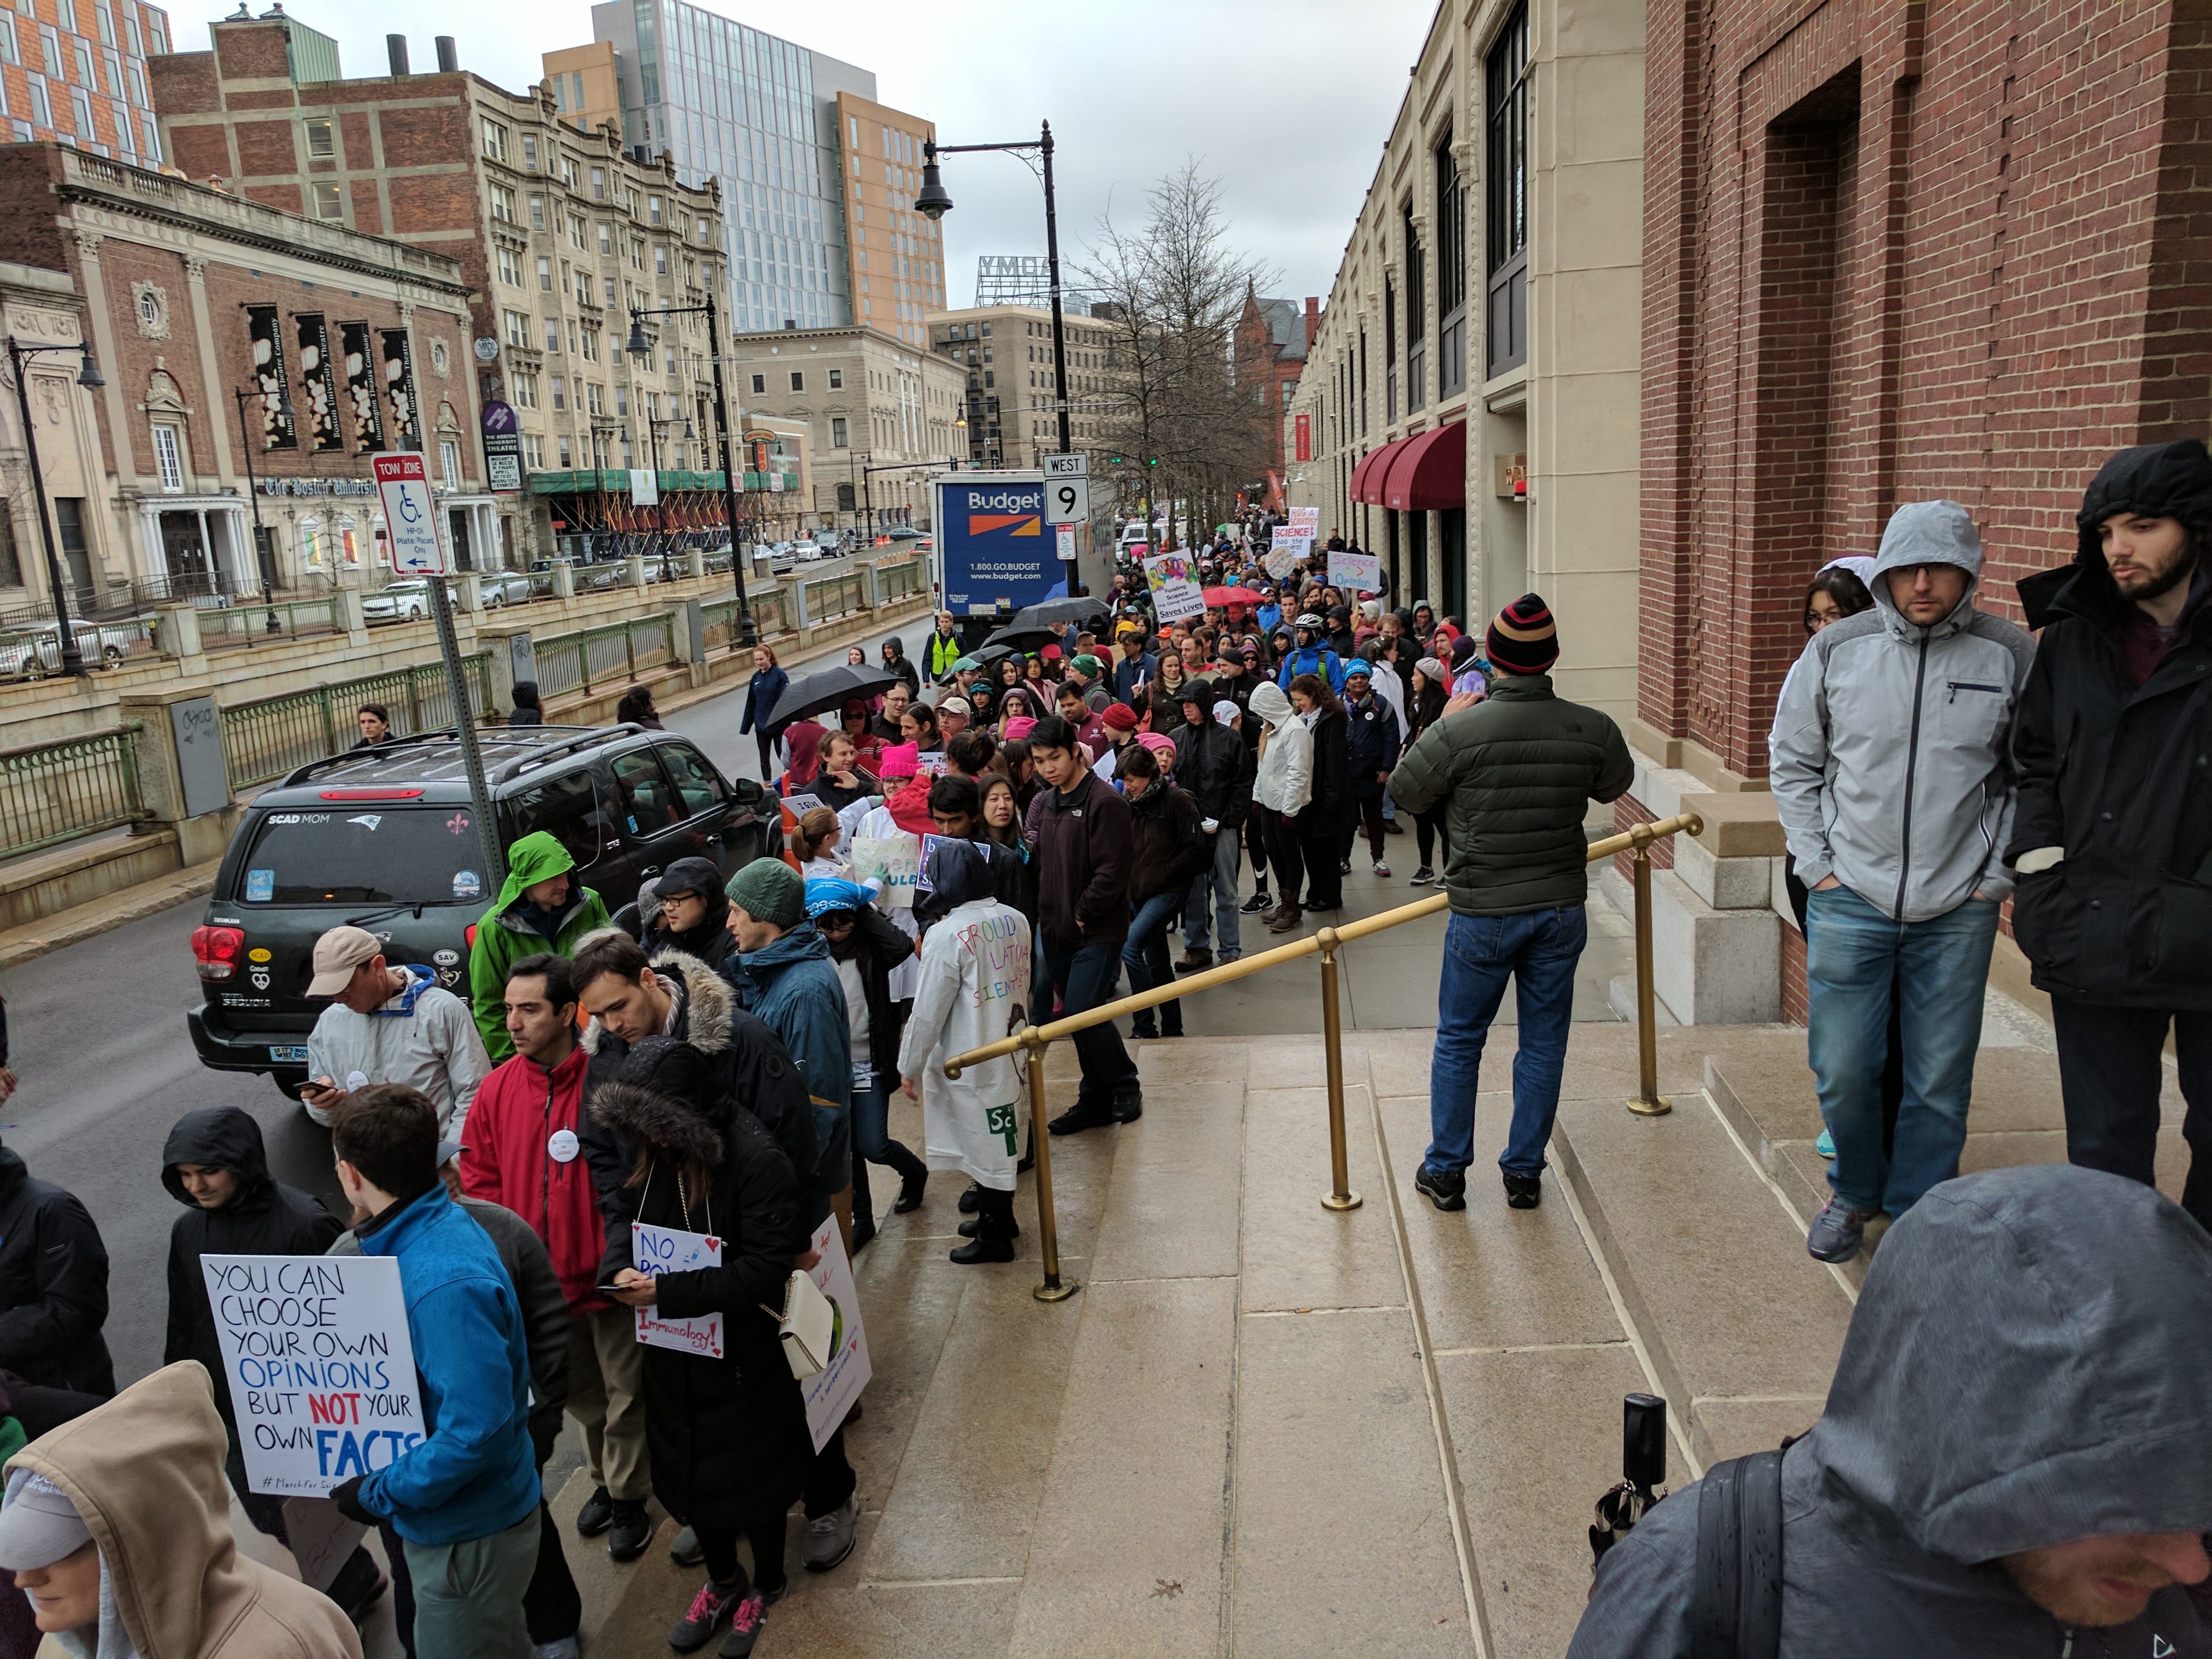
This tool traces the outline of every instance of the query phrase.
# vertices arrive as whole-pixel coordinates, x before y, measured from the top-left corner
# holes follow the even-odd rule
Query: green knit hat
[[[805,883],[799,873],[778,859],[762,856],[744,866],[725,885],[729,901],[757,920],[783,928],[796,927],[805,918]]]

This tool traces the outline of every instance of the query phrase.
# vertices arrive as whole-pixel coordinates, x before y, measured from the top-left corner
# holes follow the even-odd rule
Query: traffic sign
[[[1088,455],[1080,453],[1049,454],[1042,457],[1042,471],[1047,479],[1088,477]]]
[[[1090,515],[1087,476],[1055,477],[1048,472],[1046,481],[1046,506],[1048,520],[1055,524],[1088,522]],[[1084,458],[1079,457],[1045,456],[1048,467],[1052,461]]]
[[[419,575],[444,575],[450,572],[423,456],[416,451],[373,454],[372,465],[390,538],[395,573]]]
[[[1076,526],[1070,522],[1054,525],[1057,556],[1061,562],[1074,562],[1078,556],[1076,536]]]

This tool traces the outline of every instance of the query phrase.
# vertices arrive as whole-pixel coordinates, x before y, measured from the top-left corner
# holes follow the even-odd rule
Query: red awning
[[[1349,485],[1349,498],[1355,502],[1379,504],[1381,500],[1380,488],[1382,476],[1387,470],[1389,458],[1396,445],[1386,445],[1382,448],[1370,452],[1356,465]]]
[[[1380,504],[1395,510],[1429,510],[1462,507],[1466,505],[1465,423],[1455,422],[1413,436],[1389,447],[1390,460],[1387,474],[1370,474],[1380,481]]]

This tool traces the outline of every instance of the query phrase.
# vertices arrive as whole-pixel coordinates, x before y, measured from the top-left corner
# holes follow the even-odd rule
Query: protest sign
[[[812,1237],[812,1248],[821,1256],[809,1275],[831,1304],[833,1313],[831,1357],[823,1370],[801,1382],[814,1448],[817,1453],[842,1423],[872,1375],[872,1367],[852,1273],[835,1215],[826,1218]]]
[[[398,1262],[384,1255],[343,1258],[206,1254],[199,1259],[233,1398],[251,1491],[283,1496],[320,1496],[353,1476],[379,1472],[422,1441],[424,1430]]]
[[[1296,545],[1278,540],[1269,550],[1261,561],[1263,568],[1270,577],[1278,581],[1287,579],[1291,574],[1300,555]]]
[[[794,819],[803,817],[807,811],[825,805],[819,797],[811,793],[795,792],[783,798],[783,804],[793,815]]]
[[[1159,623],[1166,623],[1202,617],[1206,610],[1202,589],[1195,580],[1191,558],[1185,551],[1148,556],[1143,562],[1154,601],[1155,614]]]
[[[633,1261],[636,1272],[650,1276],[720,1267],[722,1243],[720,1237],[633,1221]],[[719,1311],[687,1319],[665,1319],[654,1305],[634,1310],[637,1341],[720,1360],[725,1354],[724,1316]]]
[[[1318,534],[1319,506],[1293,506],[1286,511],[1286,522],[1295,533],[1300,533],[1310,538]]]
[[[930,854],[942,837],[933,835],[924,835],[918,838],[919,851],[915,890],[917,893],[926,894],[934,891],[927,874]],[[1005,848],[990,843],[972,842],[968,842],[989,863],[993,859],[1011,856]]]
[[[325,1593],[366,1533],[366,1528],[347,1517],[327,1498],[297,1497],[286,1499],[282,1505],[286,1530],[285,1540],[292,1553],[303,1582]]]
[[[1346,591],[1348,595],[1356,592],[1375,592],[1381,587],[1381,559],[1380,555],[1333,550],[1328,552],[1328,582]]]
[[[902,833],[885,837],[856,839],[852,842],[853,878],[857,883],[878,882],[881,902],[890,908],[912,908],[921,862],[921,840],[915,834]]]

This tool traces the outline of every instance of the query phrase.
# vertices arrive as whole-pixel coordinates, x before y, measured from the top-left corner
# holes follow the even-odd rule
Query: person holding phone
[[[439,987],[428,965],[390,966],[375,934],[349,925],[327,931],[315,943],[308,996],[334,999],[319,1017],[308,1041],[309,1079],[298,1091],[312,1120],[325,1127],[350,1093],[372,1084],[395,1083],[416,1090],[431,1101],[438,1114],[441,1135],[459,1141],[467,1110],[492,1066],[468,1002]]]

